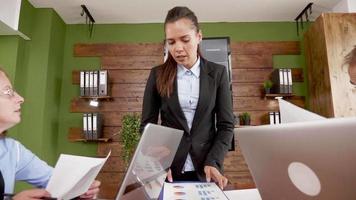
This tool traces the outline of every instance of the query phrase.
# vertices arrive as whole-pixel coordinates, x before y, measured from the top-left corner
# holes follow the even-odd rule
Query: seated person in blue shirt
[[[17,180],[25,181],[39,188],[45,188],[51,176],[53,168],[40,159],[30,151],[23,146],[22,144],[15,140],[5,136],[6,131],[21,121],[21,105],[24,101],[23,97],[14,91],[10,82],[4,71],[0,67],[0,169],[4,182],[4,193],[13,193],[15,182]],[[11,198],[15,199],[38,199],[52,196],[44,189],[31,189],[20,192]],[[94,181],[88,191],[84,194],[80,196],[80,198],[87,199],[95,198],[99,191],[100,181]],[[0,188],[1,192],[3,188]]]

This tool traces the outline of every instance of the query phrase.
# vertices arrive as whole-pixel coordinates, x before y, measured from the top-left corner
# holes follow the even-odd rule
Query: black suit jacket
[[[232,98],[226,70],[224,66],[211,62],[201,58],[200,67],[200,87],[198,103],[193,121],[191,130],[189,130],[184,114],[179,103],[177,91],[177,79],[175,79],[173,92],[169,98],[160,96],[157,89],[156,84],[157,72],[162,65],[153,68],[147,81],[144,96],[141,126],[141,133],[146,123],[157,123],[159,114],[161,118],[161,125],[169,127],[184,130],[184,134],[179,146],[171,167],[173,178],[182,172],[188,153],[189,152],[200,180],[205,180],[204,166],[206,165],[215,167],[223,173],[223,165],[224,157],[228,150],[233,136],[234,120],[232,108]]]

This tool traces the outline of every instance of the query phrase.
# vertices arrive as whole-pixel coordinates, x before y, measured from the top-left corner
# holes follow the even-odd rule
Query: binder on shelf
[[[280,113],[278,112],[274,112],[275,114],[275,124],[280,124],[281,122],[280,117]]]
[[[80,71],[80,96],[85,96],[85,73],[84,71]]]
[[[269,123],[272,124],[281,124],[281,119],[280,112],[269,112]]]
[[[98,71],[94,71],[93,74],[93,96],[98,96]]]
[[[274,112],[269,112],[269,123],[271,124],[275,124],[275,119]]]
[[[285,93],[285,86],[283,71],[282,69],[276,69],[272,72],[271,77],[271,79],[273,83],[272,89],[272,93],[277,93],[277,94],[281,93]]]
[[[288,75],[288,93],[291,94],[293,93],[292,89],[293,87],[292,88],[293,83],[292,78],[292,70],[291,69],[287,69],[288,73],[287,71]]]
[[[284,93],[288,93],[288,86],[289,88],[288,83],[289,83],[288,80],[288,70],[286,69],[282,69],[283,73],[283,81],[284,85],[283,83],[284,89]]]
[[[92,113],[87,113],[87,123],[88,121],[87,125],[88,129],[87,134],[87,138],[88,140],[92,140],[93,139],[92,126],[93,128],[92,123]]]
[[[93,96],[94,94],[93,93],[94,79],[93,81],[94,77],[94,73],[95,72],[91,71],[88,73],[90,74],[89,83],[89,96]]]
[[[106,96],[110,95],[108,93],[108,71],[106,70],[100,70],[99,73],[99,96]]]
[[[94,140],[98,139],[102,137],[102,115],[99,113],[93,113],[93,129],[92,127],[93,133],[93,140]]]
[[[88,125],[87,127],[88,122],[87,113],[83,113],[83,131],[82,138],[88,139]]]
[[[90,76],[89,71],[85,71],[85,87],[84,85],[85,89],[85,96],[89,96],[89,78]]]

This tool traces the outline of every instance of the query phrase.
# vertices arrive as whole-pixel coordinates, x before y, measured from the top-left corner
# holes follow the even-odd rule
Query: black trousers
[[[3,200],[4,196],[4,189],[5,185],[3,177],[1,171],[0,172],[0,200]]]
[[[188,172],[180,173],[180,174],[173,176],[173,180],[174,182],[179,181],[193,181],[193,182],[197,181],[197,182],[199,181],[196,171],[190,171]],[[167,178],[166,177],[166,182],[169,182]]]

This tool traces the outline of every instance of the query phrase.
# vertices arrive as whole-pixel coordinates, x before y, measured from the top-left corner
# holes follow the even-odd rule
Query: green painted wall
[[[16,69],[18,48],[19,38],[16,36],[0,36],[0,66],[5,69],[8,75],[11,80],[14,80]]]
[[[14,83],[16,90],[24,97],[25,101],[22,107],[22,122],[10,131],[9,135],[17,139],[42,159],[48,162],[49,164],[54,165],[58,157],[57,150],[58,126],[58,116],[60,102],[62,78],[63,52],[66,25],[53,9],[36,9],[25,0],[24,0],[21,7],[20,22],[20,31],[24,32],[32,40],[27,41],[17,36],[0,36],[0,61],[5,67]],[[21,184],[17,187],[17,191],[29,187],[25,185]]]

